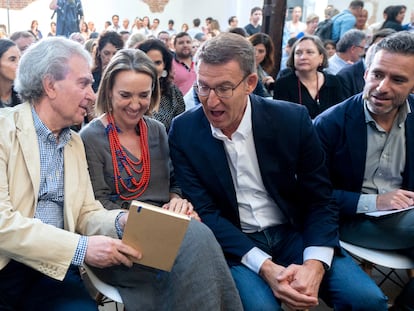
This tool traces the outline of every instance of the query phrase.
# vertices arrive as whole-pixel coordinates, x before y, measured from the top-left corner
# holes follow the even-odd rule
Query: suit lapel
[[[203,145],[200,149],[202,153],[199,158],[201,159],[206,158],[209,163],[210,163],[209,167],[212,167],[214,171],[215,177],[228,198],[230,202],[232,202],[234,207],[237,207],[237,200],[232,177],[224,147],[223,142],[217,139],[212,136],[210,124],[206,118],[203,113],[201,132],[202,130],[201,137],[206,137],[206,140],[203,142],[197,142]]]
[[[22,106],[18,108],[22,110],[20,117],[16,122],[16,126],[17,130],[16,132],[17,138],[19,142],[30,178],[34,189],[34,193],[37,201],[40,184],[40,159],[37,134],[34,127],[30,104],[22,104]]]
[[[349,164],[352,171],[352,180],[357,181],[362,185],[363,179],[363,175],[365,171],[365,167],[367,144],[367,133],[364,113],[362,100],[362,96],[360,96],[358,101],[352,105],[351,109],[347,111],[346,116],[345,125],[346,139],[348,147],[349,155],[351,160]]]
[[[76,154],[74,154],[73,142],[73,138],[71,138],[64,148],[64,209],[65,229],[73,231],[75,228],[73,213],[67,211],[73,211],[74,204],[77,194],[77,186],[80,180],[79,175],[80,170],[78,166],[78,158]]]

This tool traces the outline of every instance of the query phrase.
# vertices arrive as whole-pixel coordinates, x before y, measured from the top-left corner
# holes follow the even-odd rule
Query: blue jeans
[[[51,278],[27,266],[12,260],[0,272],[0,311],[20,310],[29,311],[71,311],[75,310],[90,311],[97,311],[98,307],[87,291],[80,276],[78,268],[73,266],[68,271],[63,281],[59,281]]]
[[[339,254],[335,255],[330,269],[326,272],[320,287],[319,295],[326,303],[337,311],[342,310],[351,310],[376,311],[387,310],[387,298],[378,287],[375,283],[353,260],[344,250]],[[272,255],[273,260],[277,263],[286,266],[292,263],[299,264],[303,262],[303,240],[300,234],[287,225],[282,225],[271,228],[259,233],[247,234],[259,248]],[[281,310],[281,302],[274,296],[272,291],[259,275],[251,271],[246,267],[242,265],[231,266],[231,272],[235,281],[241,297],[243,305],[245,311],[270,310]]]

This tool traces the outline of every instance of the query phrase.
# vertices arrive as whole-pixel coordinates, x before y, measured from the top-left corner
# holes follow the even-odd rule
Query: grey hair
[[[343,53],[345,52],[353,46],[356,46],[361,45],[361,41],[367,38],[364,32],[360,30],[355,29],[351,29],[344,34],[337,43],[336,48],[337,52]]]
[[[43,79],[48,76],[55,81],[64,80],[69,71],[68,62],[74,56],[79,56],[87,61],[90,66],[93,63],[90,55],[81,44],[63,37],[48,37],[30,46],[20,60],[15,81],[14,87],[23,101],[31,101],[36,102],[44,96],[45,92],[43,86]]]
[[[246,75],[256,72],[255,55],[255,51],[253,45],[245,38],[237,34],[225,32],[204,42],[198,50],[196,57],[196,64],[205,63],[211,65],[219,65],[226,64],[234,60],[240,65],[242,72]]]
[[[384,50],[388,52],[407,55],[414,56],[414,33],[407,31],[402,31],[395,33],[388,36],[383,39],[376,45],[375,49],[375,53],[381,50]]]

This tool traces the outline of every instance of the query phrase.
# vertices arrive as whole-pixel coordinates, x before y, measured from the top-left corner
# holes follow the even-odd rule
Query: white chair
[[[349,253],[355,258],[361,262],[367,262],[372,263],[372,268],[379,272],[383,277],[378,284],[380,286],[387,280],[388,280],[401,287],[404,287],[405,282],[395,270],[402,269],[414,269],[414,261],[408,257],[394,251],[389,250],[385,250],[371,249],[358,246],[351,244],[346,242],[340,241],[340,245]],[[388,271],[383,271],[376,265],[384,267],[391,269]]]
[[[83,268],[85,271],[90,281],[95,288],[101,295],[98,294],[98,297],[96,297],[96,300],[98,304],[102,305],[106,303],[114,302],[116,306],[116,310],[118,310],[117,302],[118,303],[123,303],[123,302],[118,290],[114,287],[100,280],[94,273],[87,265],[84,265]]]

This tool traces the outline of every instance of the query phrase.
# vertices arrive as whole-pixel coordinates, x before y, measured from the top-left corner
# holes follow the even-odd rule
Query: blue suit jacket
[[[314,122],[316,129],[326,153],[327,161],[326,161],[330,175],[331,181],[334,188],[334,196],[344,216],[351,216],[355,214],[363,182],[365,167],[367,144],[367,134],[363,104],[362,93],[354,96],[348,99],[342,103],[330,108],[317,117]],[[405,123],[406,145],[406,164],[403,176],[403,183],[402,188],[409,190],[414,190],[414,113],[409,113]],[[411,110],[414,111],[414,98],[410,95],[409,100]]]
[[[295,104],[279,101],[268,100],[251,94],[252,118],[254,142],[264,186],[271,197],[281,209],[290,223],[303,232],[304,246],[338,246],[338,208],[331,201],[331,188],[324,160],[324,155],[306,108]],[[212,136],[210,125],[203,112],[203,108],[199,106],[181,115],[174,120],[170,132],[170,150],[177,179],[185,197],[189,198],[204,222],[212,229],[230,264],[240,262],[242,256],[256,245],[241,231],[237,199],[223,144]]]
[[[357,94],[363,91],[365,84],[364,76],[365,70],[364,60],[360,58],[360,60],[350,66],[345,67],[335,75],[340,78],[343,83],[342,85],[345,98],[347,98]]]

